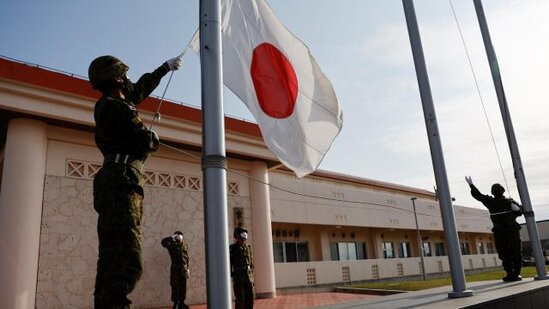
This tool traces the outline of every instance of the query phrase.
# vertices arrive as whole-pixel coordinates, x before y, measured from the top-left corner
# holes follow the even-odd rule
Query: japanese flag
[[[320,163],[341,129],[343,123],[342,112],[337,100],[333,87],[316,62],[305,45],[284,27],[264,0],[223,0],[222,7],[223,79],[225,85],[245,103],[257,121],[267,146],[278,158],[300,178],[314,171]]]

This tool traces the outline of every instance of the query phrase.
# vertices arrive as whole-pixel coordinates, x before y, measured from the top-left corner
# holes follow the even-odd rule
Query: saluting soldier
[[[246,309],[253,308],[254,297],[253,294],[253,257],[251,247],[246,242],[248,235],[248,231],[242,227],[238,227],[234,229],[233,237],[234,235],[235,242],[230,245],[230,256],[231,276],[233,280],[233,288],[235,295],[235,309]]]
[[[492,232],[494,233],[495,245],[498,252],[498,256],[502,262],[502,266],[506,272],[506,276],[502,280],[507,282],[523,280],[520,275],[521,269],[521,252],[520,225],[516,222],[516,218],[522,215],[522,206],[512,199],[504,197],[505,190],[503,186],[497,183],[491,186],[491,193],[493,196],[482,194],[473,183],[472,178],[468,176],[464,178],[471,188],[471,195],[477,200],[481,202],[489,210],[491,220],[493,224]]]
[[[94,208],[98,214],[98,226],[99,252],[94,297],[95,309],[131,308],[131,301],[127,298],[142,275],[143,267],[141,249],[142,235],[140,226],[143,212],[143,165],[148,155],[158,149],[159,139],[155,132],[147,129],[138,115],[136,108],[158,85],[162,77],[172,70],[177,70],[181,64],[181,59],[177,57],[169,60],[152,72],[144,74],[134,85],[126,75],[129,67],[116,57],[110,56],[101,56],[91,62],[88,72],[90,82],[93,88],[100,91],[102,95],[95,106],[94,115],[96,125],[95,134],[95,142],[104,157],[103,165],[94,178]]]
[[[171,259],[170,278],[170,283],[172,291],[171,293],[171,297],[173,304],[173,309],[187,309],[190,307],[185,303],[187,286],[187,280],[189,276],[189,263],[188,246],[183,241],[183,233],[180,231],[175,231],[173,235],[162,239],[161,243],[168,251]]]

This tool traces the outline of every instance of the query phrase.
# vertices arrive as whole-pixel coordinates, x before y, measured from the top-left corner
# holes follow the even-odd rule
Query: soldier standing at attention
[[[98,229],[99,250],[94,297],[94,305],[96,309],[108,309],[131,308],[131,301],[126,297],[134,289],[143,272],[143,266],[141,250],[142,236],[140,224],[143,212],[143,164],[148,155],[158,149],[159,139],[155,132],[147,129],[139,117],[136,108],[158,85],[162,77],[172,70],[177,70],[181,64],[180,57],[172,58],[151,73],[144,74],[134,85],[127,77],[128,66],[114,56],[101,56],[91,62],[88,72],[91,86],[103,94],[95,105],[94,116],[96,124],[95,135],[95,142],[104,157],[104,163],[94,179],[94,208],[98,214]]]
[[[233,279],[233,288],[235,295],[235,309],[246,309],[253,308],[253,258],[251,248],[246,242],[248,235],[248,231],[242,227],[236,227],[233,234],[235,239],[234,243],[230,245],[230,260],[231,276]]]
[[[189,274],[189,258],[187,245],[183,243],[183,233],[180,231],[175,231],[173,235],[162,239],[161,243],[168,251],[171,259],[170,278],[170,283],[172,291],[171,294],[171,298],[173,302],[173,309],[187,309],[190,307],[185,303],[186,295],[187,281]]]
[[[511,198],[507,198],[503,196],[505,189],[498,183],[492,185],[491,192],[493,196],[487,195],[483,195],[475,186],[471,178],[467,176],[465,179],[471,189],[471,195],[477,200],[481,202],[488,208],[493,226],[492,231],[494,234],[496,249],[498,252],[498,256],[502,261],[502,265],[507,274],[502,280],[507,282],[523,280],[520,275],[521,269],[521,251],[520,226],[515,219],[523,214],[520,205]]]

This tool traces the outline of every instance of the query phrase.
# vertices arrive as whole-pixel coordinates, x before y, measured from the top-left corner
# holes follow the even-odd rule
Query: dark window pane
[[[494,252],[492,243],[490,242],[491,243],[487,243],[487,253],[489,254],[493,254]]]
[[[282,243],[280,242],[273,242],[273,248],[274,262],[276,263],[280,263],[284,262],[283,250]]]
[[[461,250],[462,255],[469,255],[470,253],[470,247],[469,243],[465,243],[461,242],[460,244]]]
[[[366,254],[365,243],[356,243],[357,258],[360,259],[364,259],[366,258]]]
[[[485,254],[484,242],[483,244],[482,242],[478,244],[479,248],[477,249],[479,249],[479,253],[481,254]]]
[[[440,242],[436,243],[435,244],[435,255],[438,256],[445,256],[444,243]]]
[[[297,262],[297,257],[296,246],[295,242],[287,242],[285,244],[286,262]]]
[[[304,242],[300,242],[302,243],[297,243],[297,247],[298,261],[300,262],[304,262],[309,261],[308,248],[308,244]]]
[[[337,261],[339,260],[339,256],[338,245],[337,243],[330,243],[330,250],[331,260],[333,261]]]

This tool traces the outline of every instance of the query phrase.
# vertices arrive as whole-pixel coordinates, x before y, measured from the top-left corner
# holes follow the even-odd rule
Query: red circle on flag
[[[251,75],[257,98],[262,111],[271,117],[276,118],[287,118],[293,113],[296,102],[298,90],[298,85],[297,76],[290,62],[280,50],[274,46],[268,43],[262,43],[253,50],[253,54],[251,66]]]

